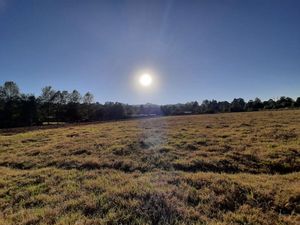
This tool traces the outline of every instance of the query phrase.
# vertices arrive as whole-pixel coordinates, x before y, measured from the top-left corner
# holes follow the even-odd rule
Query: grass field
[[[77,125],[51,129],[35,130],[16,130],[0,132],[0,225],[17,224],[143,224],[211,224],[215,225],[236,224],[259,224],[268,225],[300,223],[300,110],[280,111],[167,117],[83,125]]]

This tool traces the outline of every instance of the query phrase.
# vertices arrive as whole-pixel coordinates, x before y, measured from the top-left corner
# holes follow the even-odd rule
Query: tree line
[[[38,97],[32,94],[27,94],[21,93],[17,84],[12,81],[6,81],[0,88],[0,128],[4,128],[39,125],[54,123],[63,123],[86,122],[98,121],[115,120],[138,117],[161,115],[172,115],[195,114],[210,113],[254,111],[272,109],[300,107],[300,96],[295,100],[288,97],[282,97],[275,101],[271,99],[267,101],[262,101],[258,98],[246,102],[241,98],[234,99],[232,102],[211,100],[205,100],[200,104],[196,101],[183,104],[163,105],[161,106],[152,104],[136,105],[130,105],[117,102],[108,102],[101,104],[98,102],[94,102],[94,98],[92,93],[88,92],[82,95],[76,90],[70,91],[72,92],[56,90],[49,86],[44,87]]]
[[[183,104],[169,105],[165,105],[161,106],[161,108],[163,115],[171,115],[194,114],[205,114],[214,113],[237,112],[246,112],[264,110],[278,109],[293,108],[300,107],[300,96],[295,100],[289,97],[282,96],[276,100],[270,99],[266,101],[262,101],[258,98],[256,98],[247,102],[242,98],[235,98],[232,102],[224,101],[209,100],[205,100],[200,104],[196,101]]]
[[[82,95],[76,90],[69,92],[64,90],[62,91],[53,89],[51,86],[47,86],[42,89],[41,94],[37,97],[32,94],[27,94],[21,93],[17,84],[12,81],[6,81],[0,88],[0,128],[5,128],[27,126],[40,125],[60,122],[61,123],[87,122],[125,119],[130,117],[134,117],[152,115],[160,115],[161,113],[160,106],[151,104],[139,105],[130,105],[117,102],[107,102],[103,104],[94,101],[93,93],[88,92]]]

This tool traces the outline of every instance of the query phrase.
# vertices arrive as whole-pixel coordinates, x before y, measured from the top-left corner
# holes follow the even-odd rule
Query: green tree
[[[10,100],[12,99],[20,96],[20,93],[19,88],[15,82],[11,81],[8,81],[4,83],[3,87],[0,88],[0,94],[1,98],[5,99],[6,100]]]
[[[54,102],[55,102],[58,95],[56,91],[50,86],[45,86],[47,87],[42,88],[42,93],[39,99],[42,105],[41,106],[41,111],[43,116],[43,120],[47,121],[49,125],[49,123],[50,121],[53,116],[53,108]]]
[[[240,112],[244,111],[246,104],[244,100],[245,99],[239,98],[235,98],[231,103],[231,111],[234,112]]]
[[[295,102],[295,106],[298,107],[300,107],[300,97],[298,97]]]
[[[84,103],[86,108],[87,120],[88,120],[92,119],[90,117],[91,105],[93,101],[94,96],[89,92],[87,92],[83,97],[83,103]]]

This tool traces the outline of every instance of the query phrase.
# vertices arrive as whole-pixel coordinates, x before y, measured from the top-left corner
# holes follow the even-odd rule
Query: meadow
[[[255,112],[163,117],[78,125],[69,125],[56,128],[42,129],[13,129],[0,131],[0,225],[19,224],[55,224],[60,225],[83,224],[87,225],[100,224],[196,224],[223,225],[228,224],[239,225],[248,224],[277,225],[300,223],[300,110]]]

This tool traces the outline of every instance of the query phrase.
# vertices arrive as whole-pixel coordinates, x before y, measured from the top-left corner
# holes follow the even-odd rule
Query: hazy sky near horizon
[[[258,97],[264,99],[275,98],[279,96],[289,96],[294,98],[300,95],[300,1],[296,0],[165,0],[113,0],[101,1],[79,0],[0,0],[0,83],[9,80],[15,81],[23,92],[39,95],[43,86],[50,85],[59,90],[71,90],[76,89],[82,93],[91,91],[98,102],[113,101],[134,104],[150,102],[160,104],[184,102],[195,100],[200,101],[207,99],[226,100],[231,101],[235,96],[247,99]],[[145,90],[135,87],[135,76],[145,70],[154,75],[153,86]]]

